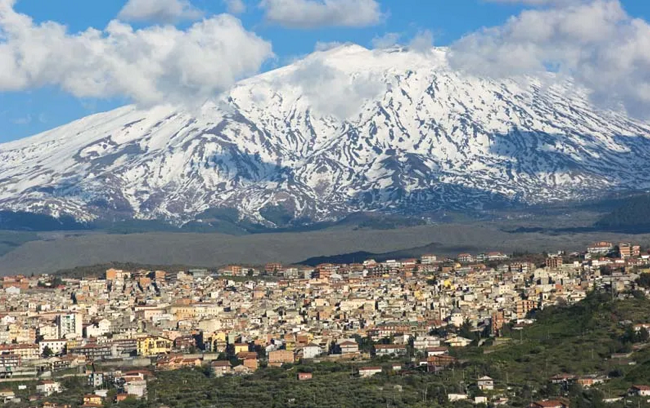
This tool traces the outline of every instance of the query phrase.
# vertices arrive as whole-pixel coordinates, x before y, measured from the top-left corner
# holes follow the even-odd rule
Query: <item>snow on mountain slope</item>
[[[281,204],[297,218],[315,220],[334,219],[352,211],[379,210],[411,213],[439,209],[475,209],[512,202],[538,203],[595,197],[611,191],[650,188],[650,125],[591,107],[585,94],[568,83],[546,87],[543,79],[517,78],[500,81],[466,76],[448,69],[444,48],[424,54],[398,49],[374,51],[351,45],[312,55],[292,65],[240,82],[232,91],[194,111],[165,107],[142,110],[129,106],[85,118],[34,137],[0,145],[0,208],[45,213],[56,216],[67,214],[83,220],[99,218],[162,218],[175,222],[186,222],[209,208],[236,207],[244,217],[263,221],[260,209]]]

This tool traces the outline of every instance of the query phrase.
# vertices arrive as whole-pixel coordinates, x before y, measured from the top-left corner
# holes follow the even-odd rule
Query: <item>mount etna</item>
[[[437,211],[480,211],[495,208],[595,199],[616,192],[632,192],[650,188],[650,125],[592,105],[586,92],[551,73],[542,78],[520,77],[505,79],[478,78],[450,69],[447,49],[438,48],[425,53],[401,48],[369,50],[352,44],[313,54],[293,64],[238,83],[230,92],[210,101],[185,108],[128,106],[91,116],[39,135],[0,145],[0,209],[7,211],[32,213],[85,222],[104,220],[160,220],[180,226],[217,212],[270,228],[337,220],[358,211],[421,216]]]

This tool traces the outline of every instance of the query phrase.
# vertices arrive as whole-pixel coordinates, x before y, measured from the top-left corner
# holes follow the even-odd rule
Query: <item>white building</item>
[[[67,340],[63,339],[55,339],[53,340],[43,340],[39,342],[39,349],[40,355],[44,355],[45,348],[49,348],[53,355],[61,355],[66,350]]]
[[[49,396],[55,393],[60,393],[62,390],[61,384],[59,382],[48,380],[42,382],[36,386],[36,391],[40,394],[47,396]]]
[[[83,334],[82,317],[79,313],[71,313],[68,314],[57,315],[58,339],[68,338],[81,338]]]
[[[86,337],[99,337],[104,335],[110,333],[111,329],[111,322],[107,319],[103,319],[98,322],[92,325],[86,327]]]
[[[307,359],[311,359],[316,357],[323,353],[322,352],[321,348],[317,345],[313,344],[310,344],[304,347],[303,348],[303,358]]]
[[[382,372],[382,368],[380,367],[360,367],[359,370],[359,375],[362,377],[369,377],[373,376]]]
[[[124,387],[125,391],[128,395],[134,396],[138,398],[145,398],[147,391],[147,385],[146,381],[142,380],[136,380],[134,381],[130,381],[126,383]]]
[[[478,379],[477,385],[479,389],[484,391],[489,390],[493,390],[494,388],[494,382],[492,378],[488,376],[485,376]]]

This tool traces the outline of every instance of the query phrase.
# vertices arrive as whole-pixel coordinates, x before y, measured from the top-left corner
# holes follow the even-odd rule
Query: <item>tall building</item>
[[[563,258],[560,256],[551,256],[546,259],[546,267],[552,270],[556,270],[560,268],[563,264]]]
[[[81,338],[83,334],[82,318],[81,314],[75,313],[68,314],[62,314],[57,316],[57,320],[58,336],[59,339],[70,338]]]
[[[629,243],[620,243],[619,245],[620,257],[624,259],[629,258],[632,256],[632,245]]]

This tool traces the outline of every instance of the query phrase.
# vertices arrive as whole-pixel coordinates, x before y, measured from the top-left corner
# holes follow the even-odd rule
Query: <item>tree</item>
[[[43,350],[43,356],[47,358],[51,357],[54,353],[53,352],[49,346],[45,346]]]
[[[642,273],[636,281],[637,284],[641,287],[646,288],[650,288],[650,274],[648,273]]]

